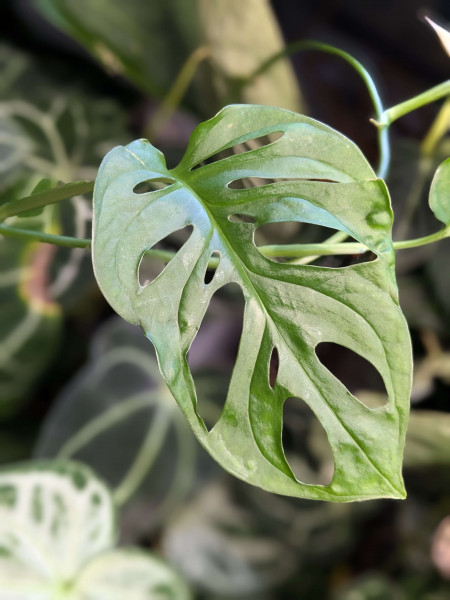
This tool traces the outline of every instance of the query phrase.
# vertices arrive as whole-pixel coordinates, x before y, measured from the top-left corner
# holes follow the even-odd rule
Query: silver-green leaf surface
[[[21,464],[0,470],[0,600],[111,600],[126,598],[130,600],[189,600],[190,594],[185,584],[173,570],[160,559],[149,552],[132,548],[115,549],[117,513],[110,490],[87,466],[70,461],[37,461]]]
[[[116,534],[115,511],[108,488],[96,478],[91,470],[79,464],[67,462],[32,462],[0,470],[0,600],[51,600],[55,598],[65,598],[64,590],[69,589],[82,566],[97,554],[109,549],[114,544]]]
[[[101,165],[94,194],[93,264],[98,283],[109,303],[125,319],[141,326],[156,348],[161,372],[200,442],[224,468],[244,480],[273,492],[300,497],[341,501],[381,497],[404,498],[401,464],[409,402],[411,354],[408,330],[398,304],[391,237],[392,213],[385,183],[377,178],[359,149],[347,138],[315,120],[284,110],[266,106],[229,106],[194,131],[182,162],[174,169],[168,171],[163,155],[144,139],[110,151]],[[242,335],[226,402],[219,421],[209,432],[197,412],[196,390],[186,357],[214,292],[232,281],[240,286],[246,302]],[[261,254],[254,242],[255,229],[265,224],[285,221],[305,222],[345,232],[368,247],[377,259],[341,268],[273,262]],[[329,485],[306,484],[297,480],[286,459],[282,443],[283,404],[288,397],[296,397],[307,403],[325,428],[334,457],[334,477]],[[318,359],[315,349],[320,342],[340,343],[371,362],[382,376],[389,399],[385,406],[372,409],[360,402]],[[194,226],[190,238],[157,278],[143,287],[137,278],[142,255],[165,236],[188,225]],[[205,160],[229,148],[276,133],[283,135],[273,143],[204,165]],[[260,187],[237,189],[229,183],[249,177],[277,179]],[[205,283],[204,273],[213,251],[221,256],[212,281]],[[274,347],[278,352],[279,366],[275,383],[269,381],[269,366]],[[144,193],[136,185],[149,180],[164,181],[165,188]]]

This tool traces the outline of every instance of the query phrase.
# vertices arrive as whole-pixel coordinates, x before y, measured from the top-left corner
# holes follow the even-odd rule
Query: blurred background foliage
[[[201,450],[157,372],[155,353],[140,331],[114,316],[96,288],[88,250],[59,248],[1,238],[0,251],[0,464],[33,457],[71,456],[89,464],[114,488],[116,498],[123,503],[121,541],[157,549],[186,577],[198,599],[444,600],[450,597],[450,302],[449,241],[397,254],[401,302],[411,328],[415,358],[412,411],[405,456],[406,502],[374,501],[348,506],[296,500],[263,493],[228,476]],[[181,156],[194,125],[231,101],[269,104],[300,111],[326,122],[352,138],[375,165],[377,157],[376,131],[370,124],[371,106],[359,77],[337,57],[311,52],[281,60],[246,87],[239,84],[287,41],[312,38],[341,47],[359,59],[375,77],[387,107],[447,79],[450,65],[432,30],[420,20],[423,13],[450,22],[450,5],[444,0],[311,1],[261,0],[5,0],[0,5],[0,203],[28,194],[37,186],[83,178],[94,179],[100,160],[112,146],[145,136],[162,149],[172,167]],[[434,104],[403,118],[392,129],[393,164],[388,180],[396,216],[395,239],[425,235],[439,228],[425,200],[436,166],[450,154],[449,113]],[[242,324],[242,303],[229,291],[214,298],[189,357],[199,391],[199,408],[206,422],[214,422],[223,403]],[[298,473],[317,481],[333,469],[322,430],[303,406],[293,404],[285,415],[284,445]],[[79,197],[17,220],[16,226],[83,237],[90,236],[90,198]],[[368,365],[357,363],[354,356],[332,347],[325,349],[322,360],[361,400],[382,403],[383,389],[374,381]],[[287,225],[267,234],[262,242],[315,241],[311,228]],[[149,469],[142,469],[142,456],[153,458]]]

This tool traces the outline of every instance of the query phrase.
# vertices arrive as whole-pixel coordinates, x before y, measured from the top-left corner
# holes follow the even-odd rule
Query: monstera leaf
[[[113,549],[116,533],[116,513],[109,489],[85,466],[72,462],[32,462],[0,471],[0,600],[95,600],[128,598],[132,600],[160,600],[173,598],[188,600],[189,594],[184,584],[170,568],[149,553],[133,549]]]
[[[315,120],[280,109],[252,105],[228,107],[194,131],[185,156],[177,167],[168,171],[163,155],[144,139],[110,151],[100,169],[94,194],[93,263],[98,283],[109,303],[125,319],[141,326],[156,348],[160,370],[200,442],[223,467],[241,479],[277,493],[308,498],[344,501],[384,496],[402,499],[404,492],[400,471],[409,400],[411,360],[407,326],[398,305],[391,237],[392,215],[388,193],[357,147],[342,135]],[[197,411],[197,396],[187,356],[214,292],[229,283],[239,285],[246,303],[241,341],[226,402],[217,423],[209,432]],[[368,247],[376,257],[373,261],[337,268],[281,263],[266,258],[254,243],[255,229],[265,224],[285,221],[306,222],[342,231]],[[334,474],[330,485],[298,482],[284,455],[282,440],[283,404],[290,396],[307,403],[325,428],[334,457]],[[319,360],[314,349],[321,341],[342,344],[372,363],[383,379],[389,399],[385,407],[371,408],[359,401]],[[193,232],[177,254],[153,281],[142,286],[138,277],[139,264],[146,251],[173,232],[190,225]],[[275,142],[213,162],[214,156],[240,144],[277,133],[282,135]],[[240,190],[231,182],[258,177],[264,185]],[[205,273],[212,255],[220,258],[212,280],[205,284]],[[279,362],[275,382],[269,374],[275,348]]]

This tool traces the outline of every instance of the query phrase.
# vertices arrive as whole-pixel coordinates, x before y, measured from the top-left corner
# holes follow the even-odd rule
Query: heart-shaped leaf
[[[53,598],[52,590],[69,588],[80,568],[95,555],[110,548],[115,540],[115,510],[110,498],[110,493],[106,486],[95,477],[91,470],[76,463],[36,462],[1,470],[0,475],[0,600],[16,599],[24,600]]]
[[[200,442],[224,468],[246,481],[273,492],[302,497],[342,501],[382,496],[405,497],[400,470],[409,401],[411,362],[410,345],[406,324],[398,305],[391,237],[392,214],[386,186],[375,175],[359,149],[345,137],[317,121],[280,109],[249,105],[228,107],[194,131],[184,158],[174,170],[167,170],[163,155],[144,139],[110,151],[101,166],[94,191],[93,263],[97,279],[106,299],[124,319],[140,325],[156,347],[161,371]],[[246,302],[242,337],[226,403],[218,421],[209,433],[196,409],[196,391],[186,357],[214,292],[232,281],[240,286]],[[375,261],[334,269],[315,266],[277,263],[264,257],[253,242],[255,229],[267,223],[286,221],[306,222],[343,231],[365,245],[376,255]],[[292,395],[307,403],[325,428],[335,461],[334,476],[329,486],[305,484],[296,479],[284,455],[282,443],[283,403]],[[371,362],[383,378],[389,398],[388,405],[372,410],[357,400],[320,362],[314,349],[321,341],[342,344]],[[188,240],[157,278],[143,287],[138,281],[138,270],[143,254],[166,236],[189,225],[194,229]],[[201,163],[227,149],[275,133],[282,134],[276,142],[208,164]],[[257,188],[238,189],[230,182],[251,177],[279,179]],[[205,272],[213,252],[221,256],[212,281],[205,283]],[[268,378],[273,348],[277,349],[279,365],[275,382]],[[164,188],[142,193],[138,184],[154,180],[164,183]]]
[[[450,225],[450,158],[448,158],[440,164],[433,178],[430,189],[429,202],[430,207],[437,218],[447,226]]]

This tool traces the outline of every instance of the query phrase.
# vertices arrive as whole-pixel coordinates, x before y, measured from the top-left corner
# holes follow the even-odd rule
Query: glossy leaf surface
[[[251,105],[227,107],[193,132],[185,157],[175,169],[168,171],[163,155],[144,139],[110,151],[101,166],[94,191],[93,261],[97,280],[110,305],[126,320],[140,325],[156,347],[161,371],[199,440],[220,464],[235,475],[266,490],[294,496],[341,501],[377,497],[405,497],[400,470],[409,401],[411,361],[408,332],[398,304],[391,236],[392,214],[386,186],[378,179],[357,147],[345,137],[315,120],[279,109]],[[240,286],[246,302],[242,337],[227,400],[219,420],[209,433],[196,410],[196,393],[186,356],[214,292],[231,281]],[[296,221],[315,224],[346,232],[377,255],[373,261],[336,269],[273,262],[260,254],[253,241],[254,230],[266,223]],[[290,396],[306,401],[326,430],[335,461],[334,476],[329,486],[305,484],[296,479],[284,455],[282,444],[283,403]],[[370,361],[383,377],[389,399],[386,406],[374,410],[363,405],[319,362],[314,349],[322,341],[342,344]],[[138,268],[144,252],[170,233],[193,224],[192,235],[159,276],[144,288],[138,281]],[[279,132],[284,135],[270,144],[202,166],[204,160],[233,146]],[[247,177],[278,178],[273,183],[250,189],[230,189],[228,183]],[[140,194],[133,191],[139,183],[154,179],[172,182],[163,189]],[[210,284],[203,280],[212,252],[220,252],[220,261]],[[276,346],[280,365],[273,388],[269,379],[269,362]],[[248,219],[234,219],[234,215],[246,215]]]

